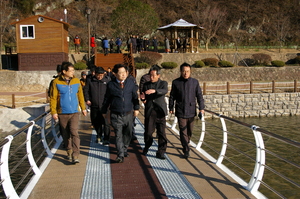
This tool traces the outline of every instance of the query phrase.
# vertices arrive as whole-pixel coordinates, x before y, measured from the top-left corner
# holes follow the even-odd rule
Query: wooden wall
[[[68,33],[66,25],[57,21],[46,18],[41,23],[37,21],[38,16],[34,16],[36,17],[31,17],[19,23],[16,23],[17,45],[17,53],[44,53],[61,52],[68,53],[68,43],[67,41]],[[20,39],[20,25],[34,25],[35,29],[35,39]]]

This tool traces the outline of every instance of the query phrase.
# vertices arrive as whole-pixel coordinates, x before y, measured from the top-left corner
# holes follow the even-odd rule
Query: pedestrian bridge
[[[1,198],[29,198],[33,199],[62,198],[84,198],[88,199],[95,198],[205,198],[267,198],[258,190],[262,184],[266,187],[278,198],[285,198],[285,195],[276,190],[262,180],[265,168],[269,168],[265,162],[265,149],[261,133],[268,134],[269,138],[276,135],[254,126],[248,126],[253,132],[252,136],[255,141],[251,150],[255,150],[253,161],[252,173],[247,172],[243,167],[232,161],[234,165],[249,174],[248,178],[243,179],[222,163],[224,159],[231,159],[226,156],[226,148],[232,146],[227,141],[229,136],[235,135],[227,131],[225,120],[234,122],[234,120],[207,110],[205,114],[212,114],[221,120],[222,127],[219,131],[220,149],[211,147],[219,152],[216,159],[201,148],[205,143],[205,137],[208,132],[204,117],[202,121],[201,134],[198,139],[198,143],[191,143],[192,147],[189,159],[184,159],[182,155],[181,146],[175,119],[173,124],[168,124],[167,132],[168,144],[165,160],[155,158],[157,143],[155,142],[146,156],[142,155],[142,150],[144,146],[143,137],[144,129],[142,112],[136,120],[135,130],[138,139],[132,142],[128,150],[130,156],[125,158],[124,163],[116,163],[115,160],[117,156],[114,141],[114,133],[111,131],[111,144],[107,146],[96,143],[96,133],[90,126],[89,117],[80,117],[79,131],[81,139],[81,152],[79,164],[73,164],[66,159],[66,152],[62,145],[60,135],[48,112],[43,114],[30,123],[6,138],[0,144],[2,150],[1,155],[1,181],[2,187]],[[299,192],[299,183],[280,173],[278,175],[296,186],[295,197]],[[300,147],[300,143],[281,137],[276,138],[295,147]],[[299,170],[300,166],[287,160],[287,164]],[[239,151],[240,155],[251,156],[248,152]],[[247,124],[238,124],[247,127]],[[19,141],[17,145],[12,143]]]

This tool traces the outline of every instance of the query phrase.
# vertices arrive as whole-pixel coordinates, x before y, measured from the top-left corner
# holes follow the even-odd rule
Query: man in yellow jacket
[[[78,78],[74,77],[74,67],[72,63],[68,62],[62,62],[62,72],[60,76],[55,79],[52,83],[52,87],[50,93],[50,109],[53,119],[57,121],[59,119],[60,124],[63,137],[66,144],[68,159],[73,161],[73,163],[79,163],[78,157],[80,153],[80,138],[78,132],[79,112],[81,111],[84,116],[87,115],[83,93],[82,87]]]

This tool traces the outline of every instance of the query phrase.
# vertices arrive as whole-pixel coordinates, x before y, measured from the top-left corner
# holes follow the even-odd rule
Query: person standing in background
[[[117,53],[121,53],[121,50],[122,40],[118,37],[116,40],[117,49]]]
[[[109,42],[110,52],[111,53],[113,53],[114,44],[114,40],[111,38]]]
[[[75,51],[75,55],[76,53],[80,54],[80,45],[81,41],[78,35],[76,35],[74,39]]]
[[[152,41],[152,43],[154,48],[154,52],[158,52],[158,42],[156,37],[154,37]]]
[[[96,42],[95,39],[95,35],[92,35],[92,37],[90,39],[91,53],[92,57],[95,53]]]
[[[170,52],[170,45],[168,37],[165,37],[165,52],[168,53]]]

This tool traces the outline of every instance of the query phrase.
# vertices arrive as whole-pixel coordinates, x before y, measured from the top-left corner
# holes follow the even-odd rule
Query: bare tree
[[[281,49],[288,35],[290,30],[291,30],[290,20],[289,16],[284,16],[283,13],[279,13],[275,15],[274,19],[273,24],[271,27],[271,33],[276,39],[279,44],[279,54],[281,51]]]
[[[9,30],[8,29],[9,24],[13,10],[13,5],[14,1],[0,0],[0,8],[1,6],[0,15],[0,70],[2,70],[3,69],[2,64],[2,56],[3,42],[3,38]]]
[[[218,31],[226,20],[226,11],[222,10],[216,6],[211,6],[209,5],[202,11],[198,9],[193,15],[194,21],[200,26],[204,27],[204,29],[201,33],[201,37],[204,41],[206,50],[208,50],[208,47],[210,43],[211,39],[215,37]]]

